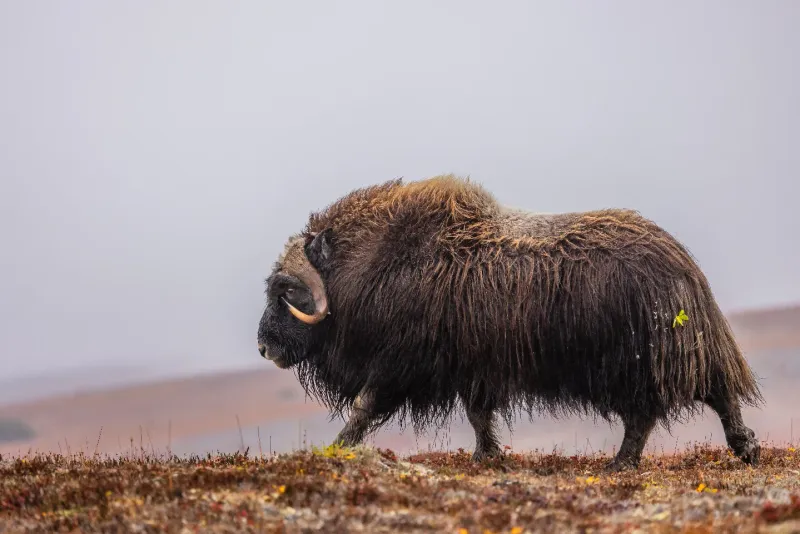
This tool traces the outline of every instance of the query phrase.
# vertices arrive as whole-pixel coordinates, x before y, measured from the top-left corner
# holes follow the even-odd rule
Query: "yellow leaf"
[[[697,492],[716,493],[718,492],[718,489],[709,487],[704,483],[700,483],[697,488],[696,490]]]
[[[522,528],[517,526],[518,527],[513,527],[510,532],[510,534],[522,534],[523,530]]]
[[[681,309],[674,319],[673,324],[673,328],[675,328],[676,324],[676,323],[682,326],[683,326],[684,322],[689,320],[688,316],[683,309]]]
[[[461,534],[469,534],[468,530],[465,528],[459,528],[458,533]]]
[[[793,447],[789,447],[788,450],[790,452],[794,452],[797,450]]]
[[[278,492],[281,494],[285,493],[286,487],[285,485],[281,485],[280,487],[279,485]]]

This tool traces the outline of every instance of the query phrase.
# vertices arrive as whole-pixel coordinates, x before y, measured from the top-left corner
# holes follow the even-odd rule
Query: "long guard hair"
[[[682,413],[694,414],[698,402],[716,393],[754,406],[763,400],[753,373],[746,362],[700,268],[687,249],[663,229],[632,210],[613,209],[553,215],[531,214],[502,207],[483,187],[451,175],[415,182],[394,181],[353,191],[311,217],[301,236],[308,238],[330,228],[336,254],[323,274],[331,315],[320,324],[313,356],[294,369],[306,390],[333,411],[332,417],[350,407],[365,383],[381,391],[380,424],[409,415],[416,430],[449,417],[458,399],[482,409],[496,410],[510,426],[514,410],[547,412],[552,415],[593,414],[606,418],[645,411],[667,426]],[[689,320],[675,325],[674,318],[682,309]]]

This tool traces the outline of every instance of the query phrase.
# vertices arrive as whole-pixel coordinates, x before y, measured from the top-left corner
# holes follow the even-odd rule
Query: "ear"
[[[317,269],[324,268],[332,258],[333,254],[333,236],[331,228],[328,228],[318,233],[305,245],[305,252],[311,264]]]

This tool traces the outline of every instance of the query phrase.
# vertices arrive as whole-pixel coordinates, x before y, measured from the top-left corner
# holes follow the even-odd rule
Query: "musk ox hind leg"
[[[753,430],[749,428],[744,424],[739,401],[735,398],[719,395],[706,398],[705,403],[714,410],[720,419],[728,445],[737,457],[747,464],[754,466],[758,465],[760,458],[760,446]]]
[[[343,446],[350,447],[361,444],[369,432],[370,425],[374,419],[375,395],[373,390],[363,389],[354,402],[350,417],[344,427],[339,433],[335,439],[335,443],[339,443]]]
[[[624,428],[624,436],[618,452],[614,459],[606,465],[605,470],[608,472],[617,472],[628,470],[637,469],[639,465],[644,448],[649,437],[657,422],[656,418],[646,413],[638,413],[621,416]]]

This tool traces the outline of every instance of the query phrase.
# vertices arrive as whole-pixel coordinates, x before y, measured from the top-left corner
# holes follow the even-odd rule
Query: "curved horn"
[[[295,307],[284,298],[282,296],[282,299],[287,306],[291,314],[296,318],[302,322],[311,325],[318,323],[328,315],[327,302],[323,294],[321,302],[319,302],[315,295],[315,307],[316,309],[313,315],[306,314]]]
[[[287,301],[285,298],[283,299],[292,315],[302,322],[311,325],[318,323],[324,319],[329,314],[328,305],[324,284],[320,275],[303,254],[303,258],[302,267],[294,273],[310,290],[314,301],[314,305],[315,309],[313,314],[309,315],[301,311]]]
[[[299,237],[291,242],[288,246],[284,257],[282,261],[283,265],[282,270],[287,274],[300,280],[310,290],[314,303],[314,310],[311,315],[304,313],[291,304],[287,299],[282,298],[291,314],[300,321],[306,324],[312,325],[321,322],[329,313],[328,302],[324,283],[321,276],[307,254],[306,249],[320,250],[323,259],[327,259],[330,252],[326,234],[314,234],[310,241]]]

